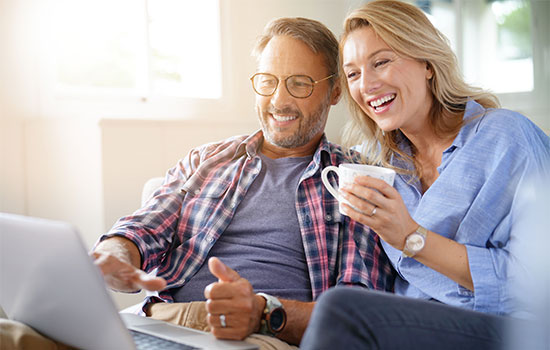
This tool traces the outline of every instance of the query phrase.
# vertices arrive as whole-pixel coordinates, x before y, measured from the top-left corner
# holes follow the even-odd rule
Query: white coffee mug
[[[339,202],[339,209],[340,213],[345,215],[342,204],[345,203],[351,206],[350,203],[339,195],[338,190],[333,187],[328,180],[328,173],[332,171],[336,172],[339,178],[339,186],[342,186],[353,183],[356,176],[369,176],[383,180],[393,187],[396,172],[391,169],[377,166],[362,164],[343,163],[338,166],[339,167],[331,166],[324,168],[321,174],[322,181],[327,189]]]

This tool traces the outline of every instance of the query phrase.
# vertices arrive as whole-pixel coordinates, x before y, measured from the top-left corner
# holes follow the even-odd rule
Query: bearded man
[[[250,79],[256,95],[255,105],[262,129],[251,135],[235,137],[195,148],[173,168],[168,171],[163,184],[143,207],[130,216],[122,217],[108,233],[100,238],[92,253],[110,288],[131,293],[142,288],[158,293],[147,297],[141,310],[148,316],[212,332],[216,337],[224,339],[246,339],[263,347],[288,348],[300,342],[316,300],[322,292],[335,285],[357,285],[372,289],[392,290],[394,276],[377,236],[360,224],[339,213],[338,203],[322,185],[321,172],[326,166],[355,161],[354,156],[326,140],[324,130],[330,107],[339,101],[341,90],[338,80],[338,44],[332,33],[319,22],[302,18],[280,18],[269,23],[256,45],[257,71]],[[156,270],[156,278],[146,274]]]

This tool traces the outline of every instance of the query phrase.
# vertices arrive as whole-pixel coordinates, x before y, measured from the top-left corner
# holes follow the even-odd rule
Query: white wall
[[[19,214],[26,214],[26,181],[24,143],[24,127],[22,121],[14,120],[0,119],[0,212],[9,212]]]

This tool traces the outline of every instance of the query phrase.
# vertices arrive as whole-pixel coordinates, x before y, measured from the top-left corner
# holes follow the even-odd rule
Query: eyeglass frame
[[[311,77],[307,75],[299,74],[292,75],[288,76],[282,80],[287,91],[291,96],[295,98],[304,99],[310,97],[313,93],[316,84],[329,79],[337,75],[338,74],[334,73],[324,78],[320,79],[316,81]],[[273,96],[279,87],[280,83],[281,83],[281,79],[274,74],[268,73],[257,72],[252,76],[250,78],[253,88],[254,92],[259,95],[266,97]],[[297,77],[297,76],[301,77],[305,77],[309,79],[312,83],[312,87],[310,93],[306,96],[300,97],[296,96],[292,93],[288,87],[287,82],[289,78],[293,77]],[[265,94],[259,93],[256,89],[254,82],[254,78],[259,75],[267,75],[271,76],[275,78],[277,82],[277,84],[271,94]]]

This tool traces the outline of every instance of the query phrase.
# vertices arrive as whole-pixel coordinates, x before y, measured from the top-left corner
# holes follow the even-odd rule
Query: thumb
[[[211,257],[208,262],[208,266],[210,271],[214,276],[218,278],[220,282],[233,282],[239,280],[240,276],[237,272],[227,266],[219,259],[215,257]]]

